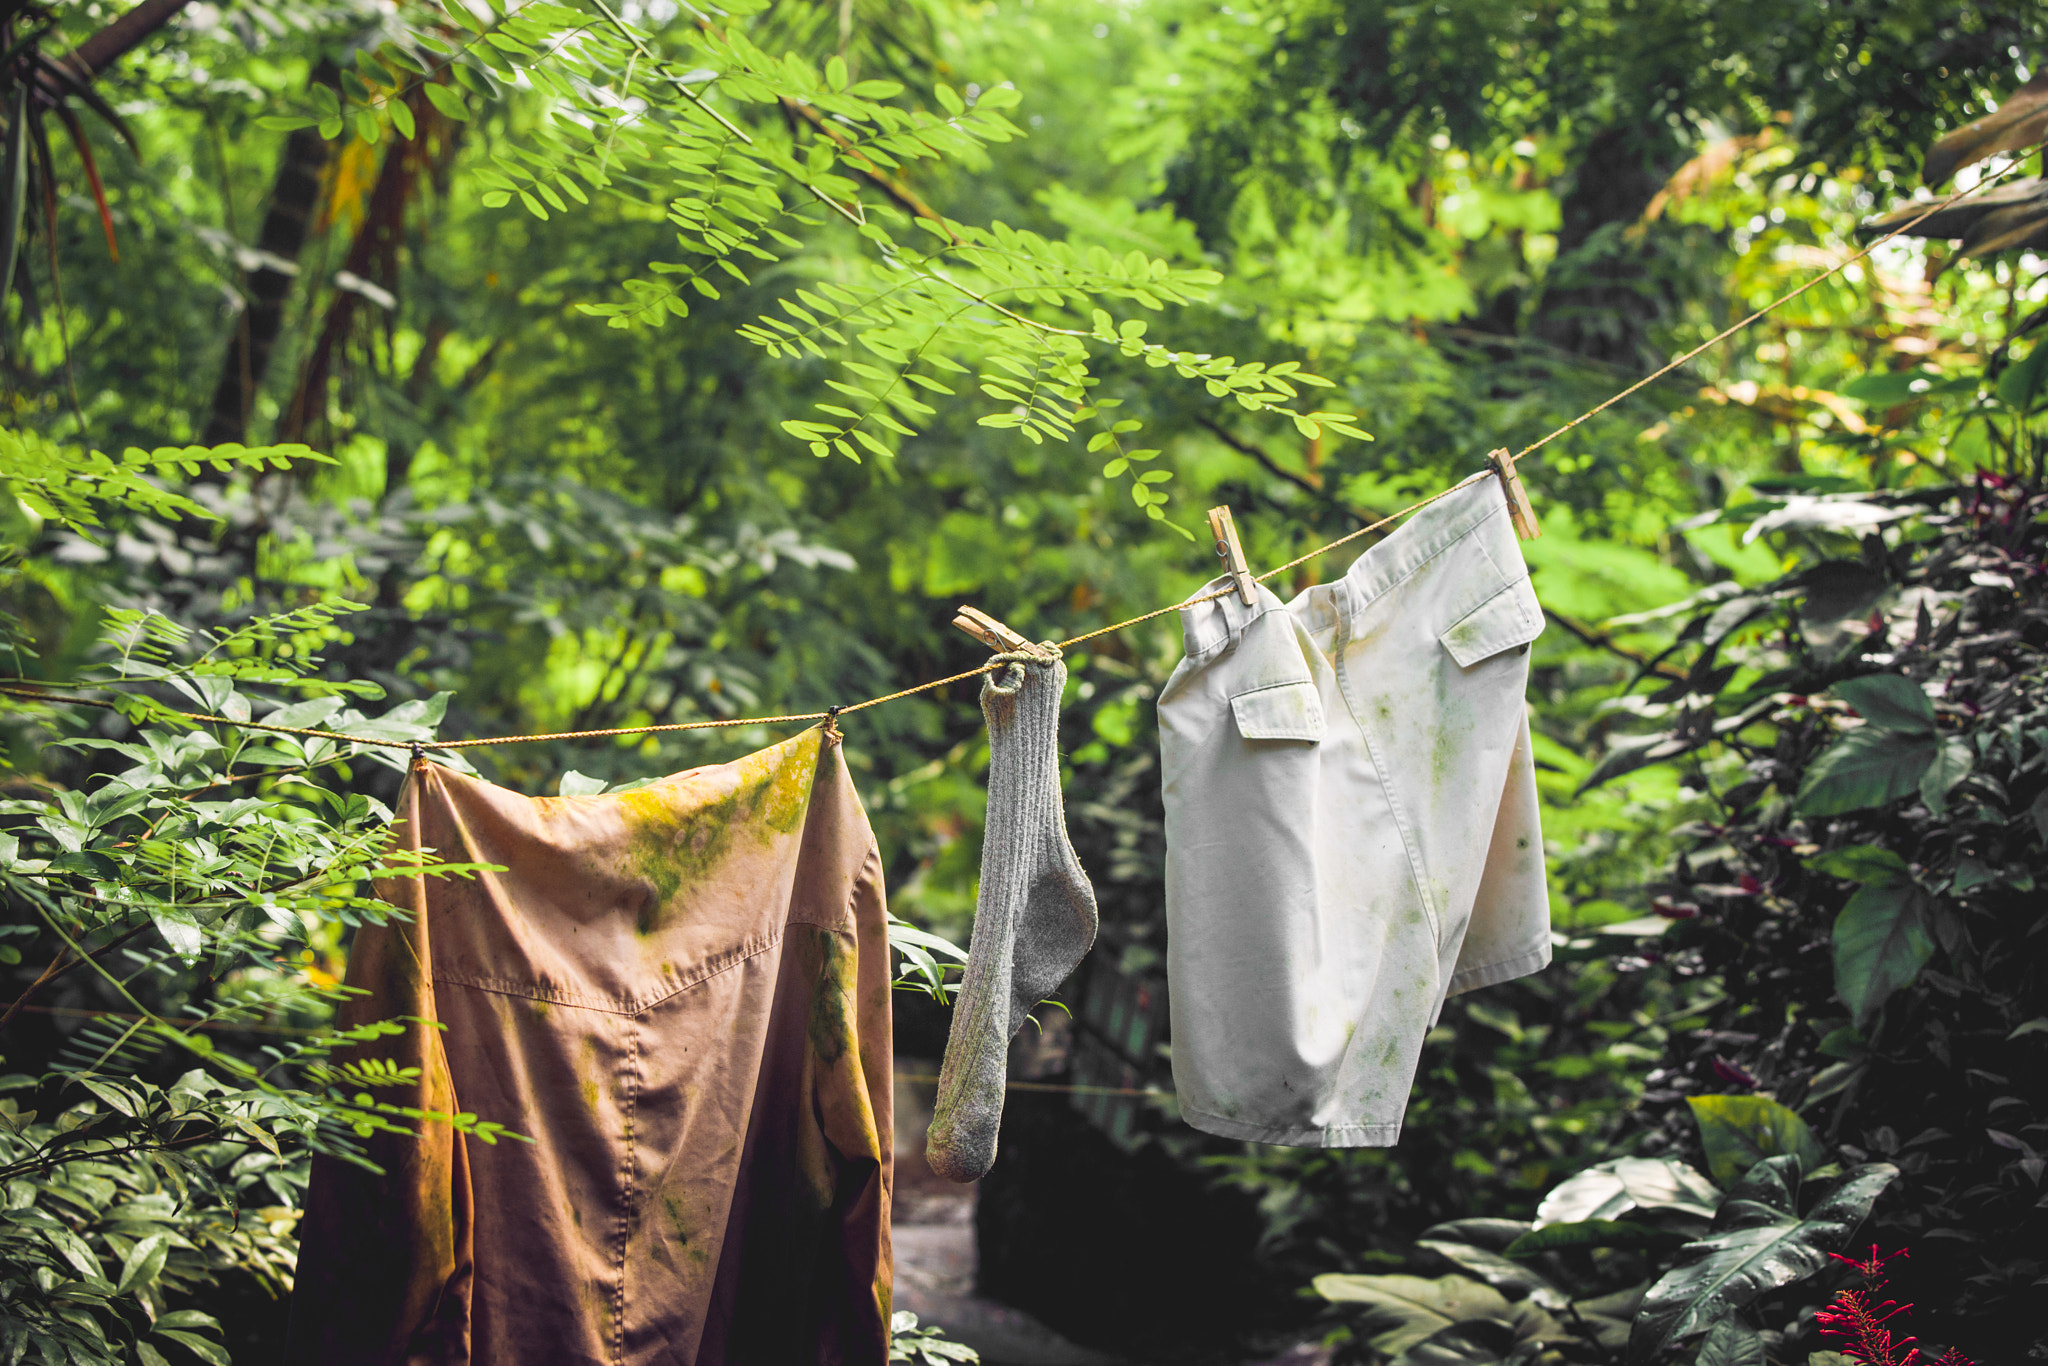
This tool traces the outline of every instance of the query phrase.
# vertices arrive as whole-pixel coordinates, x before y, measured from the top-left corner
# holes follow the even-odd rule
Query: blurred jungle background
[[[977,666],[986,653],[947,623],[966,602],[1037,638],[1064,638],[1178,600],[1215,574],[1203,510],[1231,504],[1255,570],[1306,553],[1537,439],[1764,303],[1958,192],[1998,179],[1522,462],[1543,535],[1523,546],[1547,615],[1531,678],[1558,961],[1538,976],[1452,1000],[1432,1033],[1398,1148],[1331,1152],[1224,1143],[1179,1124],[1170,1097],[1155,695],[1180,653],[1171,614],[1070,651],[1062,756],[1070,830],[1105,918],[1095,954],[1018,1046],[999,1165],[964,1204],[899,1155],[898,1247],[953,1261],[899,1272],[903,1359],[1032,1362],[1907,1363],[1839,1309],[1886,1277],[1928,1359],[2048,1360],[2048,902],[2048,468],[2048,199],[2035,146],[2048,126],[2048,7],[2019,0],[1231,0],[449,0],[0,3],[0,478],[5,1018],[0,1018],[0,1350],[9,1362],[259,1362],[279,1357],[308,1151],[393,1123],[323,1033],[352,927],[383,914],[366,887],[406,753],[178,719],[184,711],[410,741],[811,712]],[[906,958],[897,1040],[908,1110],[944,1047],[945,1004],[916,990],[930,941],[970,939],[988,752],[971,682],[849,716],[845,751],[881,841]],[[489,779],[530,794],[591,792],[741,755],[787,732],[743,727],[465,750]],[[1341,573],[1357,541],[1274,582],[1282,595]],[[517,1116],[463,1116],[479,1142]]]

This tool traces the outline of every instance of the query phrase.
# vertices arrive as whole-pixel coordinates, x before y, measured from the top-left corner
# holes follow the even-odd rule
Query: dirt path
[[[898,1078],[895,1097],[897,1166],[892,1215],[895,1256],[895,1308],[917,1314],[921,1323],[941,1325],[950,1337],[981,1352],[984,1366],[1150,1366],[1154,1363],[1128,1361],[1072,1343],[1030,1315],[976,1294],[975,1186],[951,1184],[930,1171],[922,1156],[932,1097],[931,1084]],[[1255,1366],[1328,1366],[1329,1353],[1303,1346]],[[937,1067],[917,1062],[903,1069],[931,1075]]]

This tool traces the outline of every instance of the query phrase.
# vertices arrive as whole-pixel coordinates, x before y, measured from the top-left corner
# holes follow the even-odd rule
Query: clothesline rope
[[[982,676],[1000,665],[993,663],[834,709],[760,717],[728,718],[574,731],[448,740],[403,741],[316,728],[283,726],[204,713],[172,712],[181,720],[360,745],[399,749],[444,751],[519,743],[607,738],[628,735],[821,722]],[[2019,167],[2029,149],[2023,149],[2003,168],[1929,206],[1925,212],[1871,242],[1868,246],[1761,307],[1622,390],[1507,457],[1509,467],[1716,346],[1959,201],[1983,191]],[[1484,470],[1254,577],[1263,583],[1345,544],[1380,530],[1492,474]],[[1235,587],[1216,590],[1134,616],[1053,644],[1064,650],[1186,608],[1234,594]],[[119,710],[112,702],[55,695],[27,680],[0,680],[0,694],[53,703]]]

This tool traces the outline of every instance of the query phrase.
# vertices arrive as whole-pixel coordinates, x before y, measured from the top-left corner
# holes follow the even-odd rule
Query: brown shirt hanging
[[[383,1174],[316,1157],[294,1296],[288,1360],[296,1366],[760,1366],[885,1363],[890,1315],[891,1049],[889,957],[880,858],[837,746],[815,729],[734,763],[694,770],[634,792],[536,800],[420,762],[401,796],[399,842],[448,860],[503,865],[504,873],[394,880],[378,890],[414,918],[360,931],[350,958],[344,1026],[403,1017],[425,1020],[342,1057],[420,1069],[415,1085],[374,1090],[380,1102],[497,1120],[533,1140],[468,1141],[440,1123],[364,1141]]]

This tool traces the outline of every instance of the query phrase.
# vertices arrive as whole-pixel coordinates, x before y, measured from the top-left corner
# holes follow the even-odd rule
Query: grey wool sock
[[[1033,1009],[1071,973],[1094,942],[1097,926],[1096,899],[1066,834],[1057,752],[1059,704],[1066,673],[1062,660],[1033,661],[1022,655],[997,655],[1007,666],[985,677],[981,700],[991,742],[987,812],[977,908],[965,973],[954,1011],[926,1153],[933,1171],[954,1182],[968,1182],[984,1176],[994,1161],[1005,1092],[1008,1044]]]

